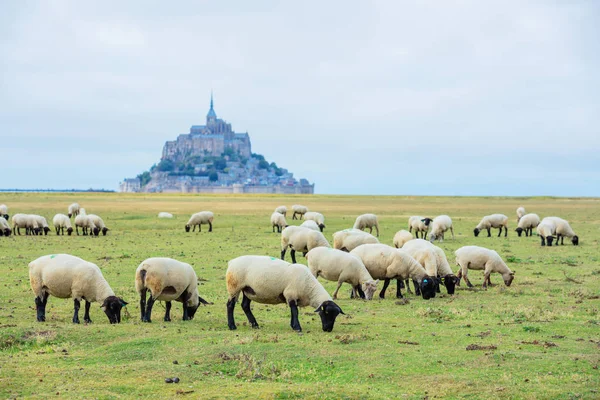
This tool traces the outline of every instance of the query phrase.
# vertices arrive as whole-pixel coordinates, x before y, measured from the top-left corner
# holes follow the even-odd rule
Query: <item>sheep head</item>
[[[101,307],[107,316],[111,324],[121,323],[121,309],[129,303],[120,298],[115,296],[108,296],[104,301]]]
[[[327,300],[320,305],[315,311],[320,315],[322,322],[322,327],[323,331],[327,332],[331,332],[334,326],[335,320],[339,314],[345,314],[338,305],[331,300]]]
[[[474,232],[474,236],[477,237],[478,237],[478,236],[480,232],[481,231],[477,228],[475,228],[473,232]]]
[[[367,300],[371,300],[372,299],[374,294],[377,289],[377,287],[379,280],[368,280],[370,281],[366,281],[363,285],[363,290],[365,295],[365,299]]]
[[[577,245],[579,244],[579,240],[577,235],[574,235],[572,238],[572,243],[573,245]]]
[[[452,295],[455,291],[455,287],[459,282],[459,278],[457,277],[453,274],[449,274],[444,277],[444,284],[447,290],[448,294]]]
[[[427,276],[425,276],[422,280],[420,284],[421,294],[423,298],[423,299],[427,300],[436,296],[436,283],[434,278]]]
[[[523,228],[519,227],[516,229],[515,230],[518,234],[519,237],[521,237],[523,230],[524,232]]]

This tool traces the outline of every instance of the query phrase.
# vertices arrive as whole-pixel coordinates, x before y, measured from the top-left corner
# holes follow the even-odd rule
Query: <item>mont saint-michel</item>
[[[180,134],[175,141],[167,141],[164,145],[160,162],[134,178],[125,179],[120,185],[121,192],[172,192],[195,193],[270,193],[293,194],[314,194],[314,186],[305,179],[295,179],[292,173],[273,162],[269,163],[261,154],[252,153],[250,137],[248,133],[237,133],[233,131],[231,124],[217,117],[211,95],[210,108],[207,114],[205,125],[192,125],[188,134]]]

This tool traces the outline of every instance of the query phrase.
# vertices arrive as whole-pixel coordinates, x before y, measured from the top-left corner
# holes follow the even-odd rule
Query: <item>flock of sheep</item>
[[[490,273],[499,273],[507,287],[511,285],[514,275],[496,251],[478,246],[464,246],[455,251],[458,272],[454,274],[443,249],[433,244],[437,240],[442,241],[448,229],[454,237],[451,217],[444,215],[432,218],[414,216],[409,218],[408,229],[397,232],[393,239],[394,247],[379,243],[379,224],[376,214],[364,214],[357,217],[353,227],[333,233],[333,248],[322,233],[326,226],[323,214],[309,211],[306,206],[294,205],[292,219],[305,219],[300,226],[288,226],[286,221],[287,207],[279,206],[271,216],[271,226],[281,234],[281,259],[267,256],[245,255],[229,261],[226,273],[228,327],[235,330],[234,307],[242,294],[241,306],[252,328],[259,327],[250,307],[252,301],[268,304],[286,303],[290,308],[292,330],[301,331],[298,307],[311,306],[320,315],[323,331],[331,332],[338,315],[344,311],[334,302],[344,282],[352,286],[351,296],[368,300],[373,298],[380,280],[384,282],[378,296],[382,299],[393,278],[397,281],[396,297],[403,297],[401,288],[412,294],[409,283],[412,279],[415,292],[426,300],[435,297],[442,283],[451,296],[462,279],[471,288],[468,270],[484,270],[483,288],[491,284]],[[45,307],[49,296],[74,299],[73,323],[79,323],[80,301],[85,300],[84,322],[91,322],[89,311],[91,302],[100,302],[111,324],[120,322],[121,309],[128,303],[115,295],[97,265],[67,254],[41,256],[29,264],[30,283],[34,293],[38,321],[45,321]],[[135,286],[140,298],[140,316],[142,321],[150,323],[154,301],[166,301],[165,321],[169,321],[172,300],[183,303],[183,320],[192,320],[200,304],[210,304],[198,294],[198,278],[191,265],[169,258],[149,258],[140,264],[135,273]],[[553,241],[563,243],[564,237],[570,238],[575,246],[579,239],[565,220],[555,217],[540,218],[535,214],[527,214],[520,206],[517,210],[518,234],[531,235],[535,227],[544,245],[551,246]],[[75,225],[90,229],[90,235],[106,234],[107,229],[99,217],[85,214],[85,210],[73,203],[67,215],[57,214],[54,219],[57,235],[63,226],[71,234],[70,217],[75,216]],[[475,237],[485,229],[491,237],[491,229],[495,228],[507,235],[509,218],[501,214],[484,216],[474,230]],[[209,210],[194,214],[185,226],[186,233],[207,223],[211,233],[214,216]],[[13,218],[13,229],[24,228],[31,234],[38,234],[45,226],[32,216],[26,216],[27,223],[22,224],[16,214]],[[332,297],[319,282],[317,277],[338,283]],[[0,223],[6,223],[8,210],[3,204],[0,208]],[[296,252],[303,253],[308,265],[296,264]],[[291,264],[285,261],[286,250],[290,250]],[[76,222],[82,215],[85,222]]]

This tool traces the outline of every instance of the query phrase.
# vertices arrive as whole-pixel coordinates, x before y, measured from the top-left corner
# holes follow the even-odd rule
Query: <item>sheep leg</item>
[[[250,308],[251,301],[243,292],[243,297],[242,301],[241,306],[250,324],[251,324],[252,328],[259,328],[259,326]]]
[[[284,260],[287,248],[283,248],[285,249],[282,249],[281,254],[281,259]]]
[[[341,287],[343,283],[342,281],[338,281],[338,285],[335,291],[332,296],[333,299],[336,300],[337,300],[337,296],[338,292]]]
[[[415,295],[417,296],[421,295],[421,289],[419,283],[415,280],[413,278],[413,283],[415,290]]]
[[[406,279],[404,283],[407,293],[412,295],[413,293],[411,289],[410,288],[409,281],[411,280],[407,279]]]
[[[201,232],[201,224],[202,226],[201,222],[198,226],[199,226],[199,232]]]
[[[78,315],[80,307],[80,302],[78,299],[74,299],[74,308],[73,323],[79,324],[80,323]]]
[[[295,220],[296,218],[296,212],[294,212],[293,215],[292,219]]]
[[[56,234],[59,235],[59,227],[55,227]]]
[[[170,314],[172,303],[171,301],[166,301],[166,309],[164,319],[165,322],[169,322],[171,321]],[[186,316],[187,312],[187,308],[184,301],[183,305],[184,309],[184,317]]]
[[[234,310],[237,297],[231,297],[227,302],[227,312],[228,326],[230,330],[236,330],[237,328],[235,324],[234,317]]]
[[[376,236],[379,237],[379,228],[377,224],[375,227],[376,228],[376,232],[377,232]]]
[[[92,321],[90,317],[89,312],[91,304],[90,302],[86,300],[85,303],[84,322],[87,323],[92,323]]]
[[[291,328],[295,331],[300,332],[302,331],[298,318],[298,309],[297,304],[295,300],[293,300],[289,302],[289,304],[291,312],[291,324],[290,322]]]
[[[360,297],[361,299],[365,299],[366,297],[364,292],[361,287],[361,286],[359,282],[354,288]]]
[[[452,235],[452,239],[455,240],[454,232],[453,231],[453,227],[450,227],[450,230]]]
[[[460,281],[462,277],[462,269],[459,269],[457,272],[456,276],[457,278],[456,286],[460,286]]]
[[[44,293],[43,298],[37,297],[36,296],[35,300],[37,315],[37,321],[40,322],[45,322],[45,309],[49,295],[48,293]]]
[[[469,288],[473,287],[473,286],[469,280],[467,274],[466,270],[464,274],[463,273],[463,278],[465,282]]]
[[[293,263],[295,264],[296,262],[295,254],[295,250],[292,248],[290,252],[291,258]]]
[[[401,289],[403,285],[403,283],[401,279],[397,279],[397,286],[396,297],[399,298],[403,298],[403,296],[401,292]]]
[[[140,307],[141,317],[141,321],[144,321],[145,314],[146,308],[146,295],[147,289],[142,289],[140,293]]]
[[[423,234],[423,239],[426,240],[428,232],[426,230]]]
[[[213,226],[212,228],[212,224],[209,220],[208,225],[209,223],[209,231],[207,232],[212,232]]]
[[[484,280],[482,288],[487,289],[490,273],[490,271],[486,271],[484,275]]]
[[[151,319],[152,308],[155,301],[155,300],[151,293],[146,306],[146,312],[144,316],[142,321],[145,322],[151,323],[152,322]]]
[[[276,232],[275,231],[275,225],[273,225],[272,228],[272,233]],[[279,232],[279,226],[278,228],[278,234]]]
[[[373,228],[371,227],[369,227],[370,231],[370,234],[372,234]]]
[[[387,277],[384,281],[384,284],[379,294],[379,297],[382,299],[386,298],[385,297],[385,291],[386,291],[388,286],[389,286],[391,280],[388,278]]]

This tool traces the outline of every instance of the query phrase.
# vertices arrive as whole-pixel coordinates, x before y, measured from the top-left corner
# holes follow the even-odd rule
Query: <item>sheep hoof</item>
[[[228,326],[230,330],[235,330],[237,329],[236,325],[230,325]]]
[[[84,319],[84,322],[90,324],[88,323],[92,323],[92,320],[88,318],[89,319]]]

